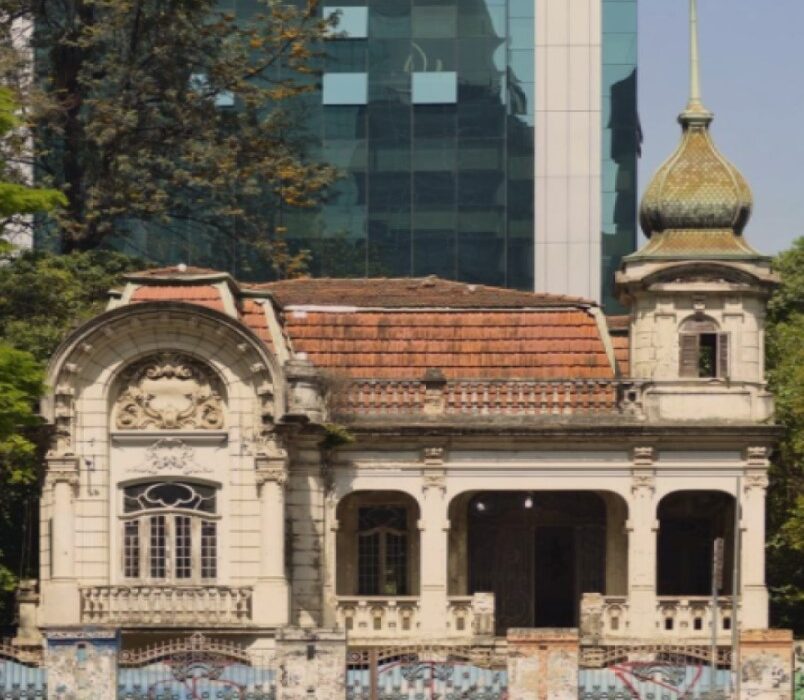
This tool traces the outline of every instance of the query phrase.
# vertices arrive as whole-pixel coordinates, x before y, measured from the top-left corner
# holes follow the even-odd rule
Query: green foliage
[[[8,594],[16,583],[13,564],[19,562],[20,524],[18,519],[21,494],[32,489],[36,483],[38,460],[36,438],[36,428],[42,423],[36,412],[36,402],[44,391],[42,366],[30,353],[13,348],[0,341],[0,482],[4,486],[0,491],[0,531],[4,535],[0,540],[0,592]],[[0,597],[0,611],[9,606]]]
[[[119,284],[121,273],[142,268],[141,263],[121,255],[97,251],[59,256],[48,253],[26,251],[2,261],[0,265],[0,483],[0,623],[6,622],[13,607],[9,595],[1,595],[12,590],[20,572],[31,576],[35,556],[34,517],[42,458],[48,443],[48,434],[36,414],[37,401],[43,393],[43,367],[59,343],[75,326],[105,309],[109,289]],[[27,539],[23,538],[23,523],[28,523]]]
[[[343,425],[332,423],[324,423],[325,435],[320,444],[321,449],[328,451],[332,450],[344,445],[353,443],[355,439],[354,435]]]
[[[782,278],[782,284],[769,302],[769,322],[767,336],[767,355],[770,386],[776,396],[776,420],[784,429],[784,436],[771,468],[771,483],[768,495],[768,580],[772,598],[772,617],[775,625],[795,628],[798,634],[804,631],[804,238],[798,238],[790,249],[778,256],[775,266]]]
[[[92,251],[59,256],[43,252],[24,252],[0,267],[0,338],[16,347],[28,350],[42,362],[46,362],[58,344],[70,330],[104,309],[108,298],[108,290],[120,283],[120,274],[144,267],[142,263],[120,254],[103,251]]]
[[[3,147],[0,151],[0,219],[4,228],[11,218],[20,214],[30,214],[42,211],[49,211],[65,204],[67,200],[61,191],[31,187],[21,182],[12,181],[20,177],[20,173],[11,168],[7,161],[12,150],[6,147],[7,142],[13,142],[8,137],[11,132],[20,127],[21,123],[17,115],[17,105],[10,90],[0,87],[0,137],[3,141]],[[8,251],[8,242],[0,240],[0,252]]]
[[[111,233],[153,226],[168,235],[218,234],[235,238],[256,256],[279,235],[287,212],[317,205],[336,173],[310,155],[310,136],[302,131],[305,98],[317,90],[316,62],[331,22],[321,19],[318,0],[259,0],[259,10],[248,17],[220,11],[217,0],[63,0],[0,0],[0,32],[10,36],[13,19],[26,14],[36,26],[33,41],[41,79],[34,88],[19,89],[37,134],[35,163],[44,180],[64,191],[69,203],[56,217],[63,251],[96,249]],[[0,78],[21,86],[22,61],[8,41],[0,53]],[[220,106],[231,97],[235,106]],[[285,259],[279,265],[295,267]]]

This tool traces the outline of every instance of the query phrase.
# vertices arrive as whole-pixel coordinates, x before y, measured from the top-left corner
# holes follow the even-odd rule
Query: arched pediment
[[[58,348],[49,365],[47,381],[53,392],[43,400],[42,412],[45,418],[56,425],[56,453],[73,453],[77,410],[109,413],[108,429],[113,431],[148,430],[228,430],[225,403],[235,402],[241,412],[245,407],[244,401],[256,402],[257,422],[247,431],[255,436],[271,428],[285,410],[285,379],[277,360],[260,338],[238,320],[215,310],[188,303],[156,301],[123,306],[98,315],[72,333]]]

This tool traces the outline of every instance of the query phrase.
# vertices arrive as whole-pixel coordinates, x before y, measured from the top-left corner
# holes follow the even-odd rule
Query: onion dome
[[[681,142],[673,155],[662,164],[645,191],[640,209],[640,224],[650,242],[633,257],[686,257],[723,255],[752,256],[758,255],[741,236],[750,216],[753,202],[750,188],[739,170],[718,152],[712,140],[709,128],[714,116],[702,104],[700,94],[696,1],[690,0],[691,41],[690,80],[690,97],[686,108],[679,116],[682,132]]]

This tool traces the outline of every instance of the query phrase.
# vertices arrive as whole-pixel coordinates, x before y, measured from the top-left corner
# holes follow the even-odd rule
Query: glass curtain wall
[[[311,273],[321,276],[400,276],[433,274],[452,279],[527,289],[533,286],[533,49],[534,35],[533,0],[368,0],[324,8],[339,12],[340,24],[330,43],[322,84],[321,142],[324,156],[345,173],[319,215],[314,236],[302,227],[289,226],[295,247],[312,249]]]
[[[637,0],[602,0],[603,29],[602,122],[602,277],[603,283],[602,300],[608,312],[620,309],[613,295],[614,275],[623,257],[636,250],[637,232],[636,202],[637,192],[637,160],[639,153],[641,138],[637,109]]]

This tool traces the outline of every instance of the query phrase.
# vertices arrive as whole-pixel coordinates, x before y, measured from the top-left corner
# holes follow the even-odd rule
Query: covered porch
[[[653,501],[650,511],[621,494],[605,490],[478,490],[461,492],[448,500],[432,488],[419,498],[403,491],[358,491],[342,497],[335,508],[330,549],[334,553],[329,614],[331,622],[345,629],[355,643],[411,638],[470,640],[480,637],[503,637],[512,628],[580,628],[582,637],[615,643],[647,636],[668,641],[709,641],[713,623],[723,644],[731,640],[731,603],[734,538],[734,495],[713,490],[671,492]],[[716,615],[711,606],[712,545],[716,537],[724,539],[724,575]],[[444,509],[439,519],[433,500]]]

